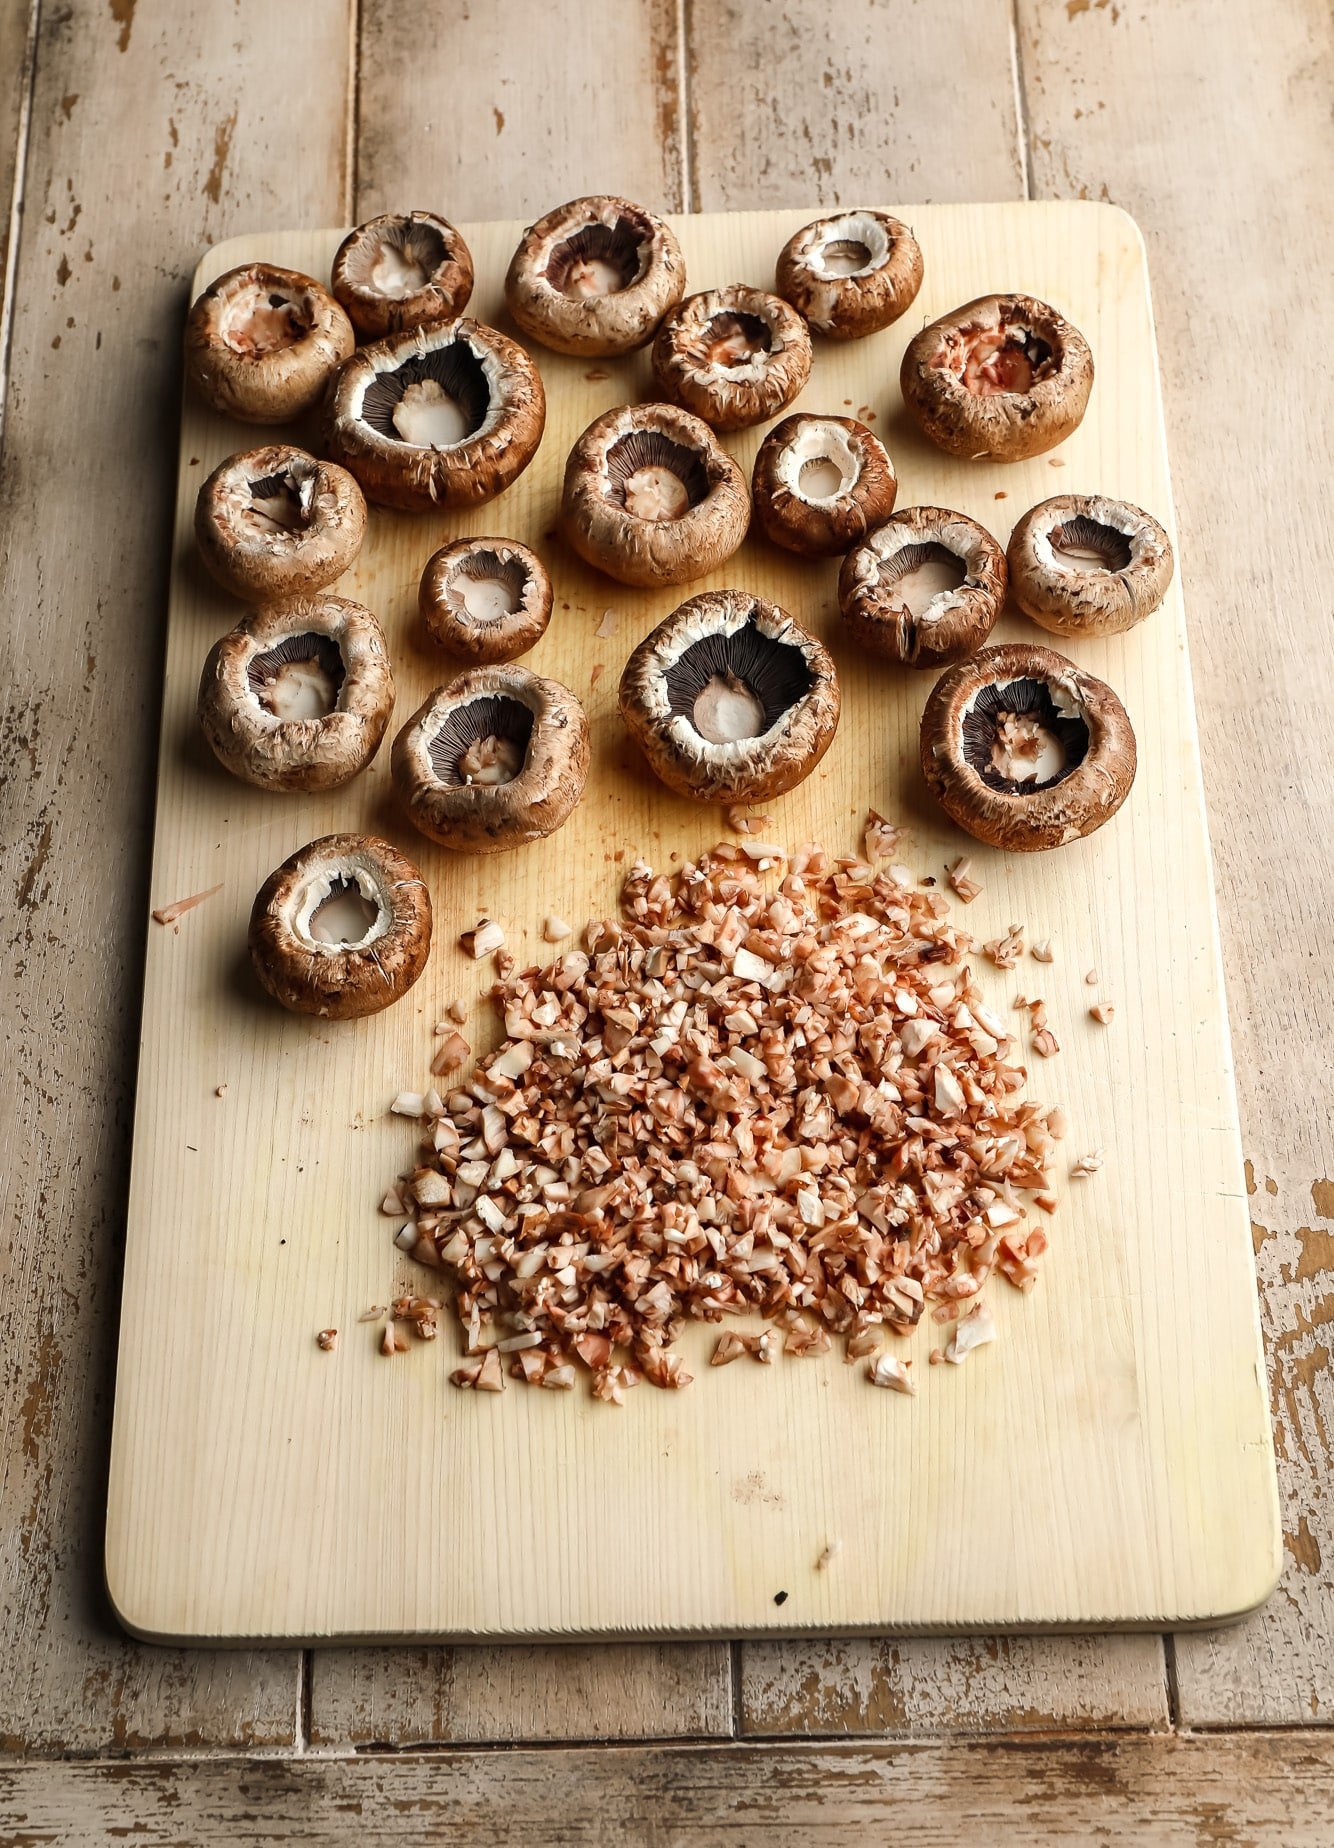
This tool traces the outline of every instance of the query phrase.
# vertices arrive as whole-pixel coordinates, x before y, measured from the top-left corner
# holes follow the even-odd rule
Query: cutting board
[[[550,412],[538,460],[502,499],[469,515],[373,516],[363,556],[337,588],[373,608],[389,633],[398,683],[397,726],[451,670],[418,633],[415,590],[424,561],[447,537],[502,532],[536,546],[556,580],[555,618],[528,665],[566,681],[588,705],[595,757],[585,799],[561,834],[507,857],[457,858],[416,836],[392,803],[387,751],[354,785],[326,796],[261,794],[234,781],[209,756],[193,714],[207,649],[242,613],[201,571],[190,537],[197,488],[221,457],[267,437],[184,405],[151,904],[222,888],[171,926],[147,922],[147,966],[107,1526],[106,1577],[120,1619],[138,1635],[172,1640],[571,1637],[1188,1624],[1242,1614],[1270,1593],[1281,1561],[1276,1488],[1181,593],[1130,635],[1065,646],[1122,693],[1140,740],[1139,778],[1114,824],[1056,853],[1010,857],[969,845],[930,804],[916,768],[918,718],[931,682],[862,657],[838,635],[834,563],[804,564],[752,538],[722,572],[683,591],[629,592],[581,566],[554,534],[563,461],[576,435],[605,408],[650,394],[647,355],[590,363],[538,351]],[[960,919],[981,941],[1017,921],[1054,944],[1056,961],[982,973],[994,1005],[1042,993],[1063,1051],[1030,1072],[1030,1091],[1068,1113],[1049,1254],[1035,1292],[990,1288],[1000,1339],[961,1367],[928,1367],[929,1317],[909,1345],[920,1396],[877,1391],[840,1355],[709,1370],[712,1331],[688,1330],[689,1390],[637,1389],[620,1410],[578,1393],[463,1394],[448,1384],[458,1332],[389,1359],[360,1312],[427,1278],[396,1251],[378,1201],[413,1156],[417,1127],[387,1113],[396,1091],[427,1086],[433,1026],[455,995],[469,1003],[473,1044],[492,1045],[487,968],[468,961],[456,939],[484,913],[500,920],[520,959],[543,959],[542,917],[606,915],[635,856],[663,868],[722,836],[722,812],[672,797],[637,759],[615,710],[618,673],[632,646],[687,593],[733,583],[777,601],[831,644],[845,690],[841,730],[816,775],[768,810],[767,837],[855,849],[868,805],[911,827],[910,865],[935,879],[965,849],[985,890]],[[1056,492],[1104,491],[1173,523],[1144,248],[1134,223],[1111,206],[1058,203],[904,208],[926,255],[920,301],[898,327],[846,347],[820,341],[801,407],[871,420],[897,464],[901,501],[961,508],[1004,540],[1023,510]],[[419,862],[435,901],[436,941],[425,977],[402,1004],[370,1021],[329,1024],[281,1014],[249,975],[244,935],[253,895],[269,871],[310,838],[350,828],[385,832]],[[991,290],[1027,290],[1057,304],[1090,338],[1098,375],[1086,420],[1057,454],[1006,467],[953,461],[928,446],[905,420],[896,380],[904,343],[926,319]],[[780,246],[813,210],[675,219],[693,287],[770,280]],[[207,254],[195,286],[257,256],[327,277],[339,232],[236,238]],[[464,226],[480,277],[472,311],[505,327],[499,286],[520,225]],[[1093,1178],[1066,1180],[1069,1161],[1098,1148],[1106,1162]],[[762,430],[726,439],[748,471]],[[1009,617],[994,638],[1052,639]],[[1087,1017],[1095,995],[1116,1005],[1110,1028]]]

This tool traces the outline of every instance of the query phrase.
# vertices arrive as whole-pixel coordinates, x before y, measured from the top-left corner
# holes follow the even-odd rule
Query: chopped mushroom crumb
[[[555,943],[563,941],[573,934],[571,926],[563,919],[554,914],[549,914],[544,922],[543,929],[544,940],[549,943]]]
[[[867,1372],[872,1384],[912,1396],[917,1392],[910,1372],[911,1362],[904,1362],[887,1352],[883,1352],[868,1363]]]
[[[316,1338],[317,1345],[322,1351],[329,1352],[334,1350],[337,1344],[338,1332],[336,1328],[327,1328],[318,1332]]]
[[[943,1351],[944,1359],[951,1364],[961,1365],[972,1350],[996,1340],[997,1329],[990,1310],[985,1302],[979,1301],[954,1327]]]
[[[432,1075],[441,1076],[462,1066],[471,1057],[472,1049],[468,1041],[455,1030],[443,1040],[430,1066]]]
[[[1113,1004],[1109,1002],[1101,1002],[1090,1007],[1088,1011],[1093,1020],[1105,1026],[1110,1025],[1114,1017],[1115,1009]]]
[[[1054,952],[1050,939],[1044,939],[1031,945],[1030,953],[1034,960],[1048,964],[1054,962]]]
[[[828,1542],[818,1557],[816,1563],[816,1570],[822,1571],[827,1569],[843,1548],[843,1542],[839,1539],[834,1539]]]
[[[1023,925],[1011,925],[1005,937],[983,943],[983,952],[999,969],[1008,970],[1015,967],[1024,949]]]
[[[1097,985],[1099,978],[1099,974],[1096,968],[1091,968],[1085,973],[1084,980],[1087,985],[1092,986]]]
[[[968,856],[961,856],[947,868],[947,882],[964,903],[971,903],[983,890],[982,885],[971,877],[972,862]]]
[[[1081,1178],[1093,1175],[1103,1167],[1105,1158],[1101,1150],[1095,1150],[1078,1158],[1073,1164],[1070,1171],[1072,1177]]]
[[[387,1357],[391,1356],[400,1351],[405,1351],[404,1347],[396,1338],[392,1316],[386,1323],[380,1346],[380,1353]]]
[[[1044,1058],[1050,1058],[1060,1051],[1059,1043],[1049,1028],[1042,1026],[1032,1036],[1031,1044],[1034,1051]]]
[[[218,1098],[223,1098],[227,1095],[229,1087],[226,1083],[222,1083],[215,1088],[214,1096]]]
[[[164,926],[174,924],[186,913],[201,904],[222,889],[222,881],[213,887],[154,910],[151,914],[154,921]]]
[[[475,960],[480,960],[505,946],[505,936],[502,927],[493,920],[483,917],[472,930],[464,932],[459,939],[461,947]]]
[[[606,608],[603,613],[600,621],[594,632],[598,638],[606,639],[613,633],[616,625],[616,612],[610,608]]]

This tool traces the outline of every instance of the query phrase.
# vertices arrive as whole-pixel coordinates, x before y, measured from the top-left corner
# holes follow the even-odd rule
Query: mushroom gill
[[[260,705],[281,722],[326,718],[335,708],[347,672],[341,650],[331,637],[313,632],[289,635],[267,650],[254,656],[248,667],[249,686]]]
[[[703,365],[722,370],[730,370],[745,367],[772,350],[772,332],[760,317],[745,312],[729,310],[714,316],[702,327],[695,345],[697,355]]]
[[[506,784],[522,772],[534,726],[534,714],[525,703],[501,695],[487,695],[450,708],[427,747],[431,766],[440,783],[447,787]]]
[[[672,715],[686,718],[694,730],[709,743],[722,744],[762,737],[813,687],[813,677],[801,649],[762,634],[752,622],[731,633],[709,633],[690,645],[664,673]]]
[[[634,284],[643,269],[647,228],[620,214],[612,226],[598,221],[586,225],[555,246],[546,264],[545,277],[552,288],[564,295],[579,300],[617,294]]]
[[[1055,786],[1077,769],[1087,755],[1090,739],[1088,727],[1081,715],[1058,709],[1046,682],[1023,677],[1003,684],[994,681],[981,688],[962,718],[962,749],[965,760],[988,787],[1006,794],[1029,794]]]
[[[657,521],[677,519],[706,498],[709,484],[703,457],[654,429],[638,429],[629,431],[608,449],[605,464],[611,499],[636,518]]]
[[[1061,564],[1078,569],[1103,569],[1113,573],[1123,570],[1131,563],[1131,547],[1126,535],[1085,515],[1078,515],[1051,529],[1049,537],[1052,550]]]
[[[475,434],[484,423],[491,405],[491,388],[484,367],[468,342],[461,339],[419,353],[391,371],[378,372],[366,387],[360,407],[360,418],[383,438],[421,448],[449,448]]]
[[[313,523],[315,497],[318,484],[318,469],[293,466],[284,471],[268,475],[248,482],[249,502],[241,512],[263,530],[293,532],[309,527]]]

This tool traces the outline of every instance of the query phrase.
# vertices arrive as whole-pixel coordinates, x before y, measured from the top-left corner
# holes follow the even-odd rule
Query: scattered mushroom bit
[[[1107,1002],[1102,1002],[1089,1007],[1089,1013],[1092,1019],[1105,1026],[1110,1025],[1114,1017],[1114,1004]]]
[[[978,897],[983,889],[979,882],[971,877],[972,862],[968,856],[960,856],[947,869],[947,882],[964,903],[971,903]]]
[[[337,1328],[327,1328],[318,1332],[316,1338],[317,1346],[323,1351],[327,1352],[334,1351],[337,1345],[338,1332]]]
[[[867,1353],[880,1327],[907,1336],[930,1303],[937,1319],[953,1319],[995,1271],[1027,1289],[1045,1236],[1026,1225],[1024,1193],[1044,1191],[1055,1141],[1047,1111],[1018,1095],[1024,1080],[1006,1024],[990,1010],[967,964],[944,898],[859,860],[804,847],[771,892],[742,845],[726,842],[670,878],[636,862],[622,889],[623,920],[591,924],[584,949],[514,974],[491,991],[508,1038],[448,1099],[416,1098],[429,1135],[401,1191],[414,1216],[400,1242],[416,1238],[453,1276],[467,1354],[454,1383],[498,1391],[511,1378],[565,1388],[586,1368],[596,1397],[617,1405],[641,1378],[662,1388],[688,1383],[674,1346],[688,1318],[713,1322],[756,1311],[774,1325],[761,1335],[724,1333],[713,1361],[827,1350],[832,1331]],[[896,1369],[880,1366],[880,1383],[905,1389]]]

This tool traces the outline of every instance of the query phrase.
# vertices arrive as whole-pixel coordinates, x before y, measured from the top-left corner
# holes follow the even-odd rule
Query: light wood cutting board
[[[931,682],[863,659],[838,636],[833,564],[803,565],[753,538],[723,572],[680,593],[632,593],[584,569],[553,535],[564,456],[593,415],[648,392],[648,357],[589,363],[538,352],[550,413],[538,460],[502,499],[470,516],[373,516],[366,551],[339,588],[379,614],[394,649],[398,725],[451,669],[419,637],[414,600],[423,562],[448,536],[499,531],[534,544],[556,578],[556,614],[530,665],[567,682],[589,706],[595,758],[585,800],[561,834],[509,857],[458,859],[416,837],[394,812],[386,760],[334,795],[275,797],[240,786],[211,761],[192,714],[204,654],[241,613],[201,572],[190,539],[196,489],[221,457],[266,438],[185,404],[152,885],[155,907],[220,883],[222,890],[171,928],[150,924],[107,1533],[107,1583],[125,1625],[160,1639],[579,1636],[1182,1624],[1244,1613],[1273,1589],[1281,1556],[1276,1490],[1181,595],[1129,635],[1069,647],[1122,693],[1140,738],[1139,780],[1114,824],[1054,854],[1010,857],[968,845],[928,803],[915,765],[917,720]],[[640,1387],[618,1411],[579,1393],[462,1394],[447,1383],[458,1335],[387,1360],[359,1314],[410,1277],[376,1204],[414,1150],[416,1127],[385,1113],[397,1089],[425,1087],[434,1025],[452,995],[477,1002],[490,974],[462,957],[456,938],[484,912],[499,917],[520,957],[541,958],[540,921],[552,909],[576,921],[613,909],[622,867],[639,854],[661,867],[720,838],[722,814],[669,796],[624,738],[614,699],[632,645],[686,593],[734,582],[775,600],[831,642],[844,686],[843,726],[816,776],[770,809],[779,840],[855,848],[868,804],[914,829],[911,864],[925,876],[968,849],[985,889],[964,920],[980,940],[1017,921],[1055,942],[1056,962],[987,974],[994,1001],[1043,993],[1063,1052],[1030,1071],[1030,1091],[1068,1111],[1067,1159],[1101,1148],[1102,1172],[1066,1182],[1037,1291],[991,1290],[1001,1338],[960,1368],[928,1368],[929,1317],[910,1344],[920,1397],[876,1391],[840,1356],[708,1369],[712,1333],[689,1331],[694,1386],[677,1394]],[[1134,223],[1113,207],[1069,203],[910,209],[927,270],[918,306],[897,328],[844,348],[821,342],[801,407],[873,418],[899,469],[901,503],[962,508],[1004,540],[1019,513],[1055,492],[1097,490],[1129,498],[1173,522],[1144,250]],[[253,894],[272,867],[314,836],[357,827],[386,832],[419,861],[435,899],[436,943],[426,975],[404,1004],[371,1021],[327,1025],[286,1016],[263,1000],[247,970],[244,932]],[[925,445],[904,418],[896,380],[902,347],[924,320],[982,292],[1006,288],[1051,299],[1090,337],[1098,375],[1087,419],[1059,454],[1008,467],[954,462]],[[740,279],[768,286],[780,244],[812,211],[677,219],[694,289]],[[338,232],[249,236],[210,251],[196,285],[253,256],[327,276]],[[472,311],[493,320],[518,224],[465,226],[480,277]],[[727,439],[747,470],[763,432]],[[1094,994],[1116,1003],[1110,1029],[1087,1018]],[[995,636],[1051,639],[1013,618]],[[342,1332],[332,1355],[313,1340],[328,1325]]]

